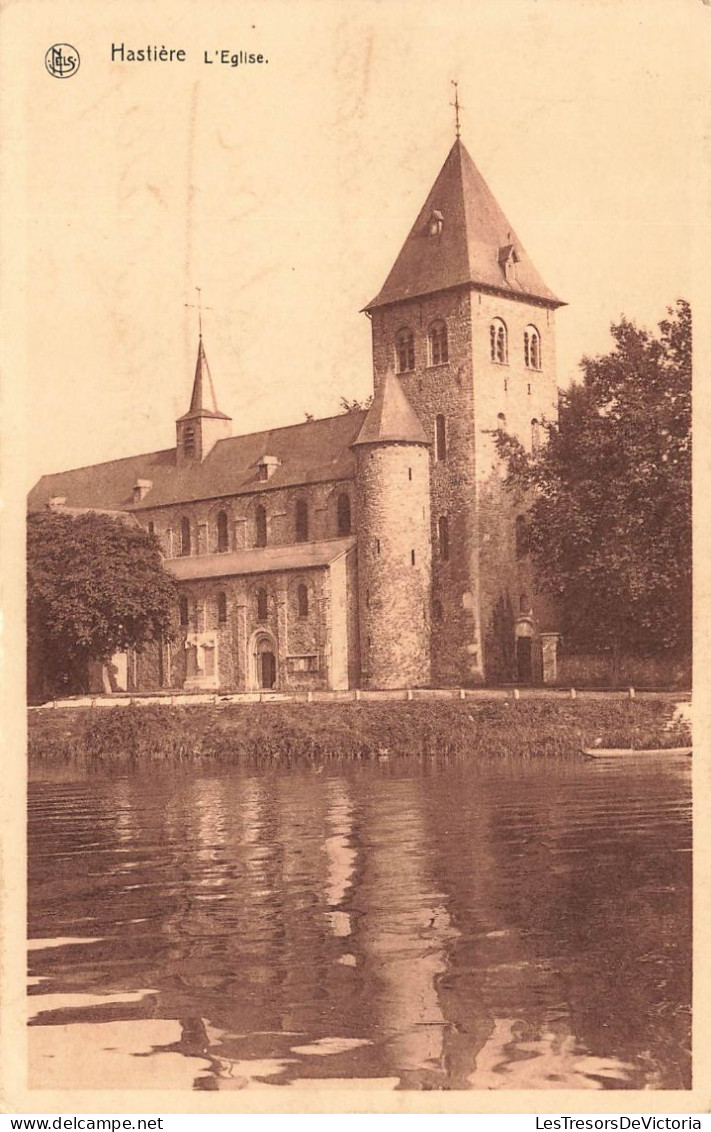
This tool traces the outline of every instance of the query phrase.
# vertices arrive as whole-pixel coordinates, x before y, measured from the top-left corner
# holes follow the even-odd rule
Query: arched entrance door
[[[531,684],[533,680],[532,645],[532,639],[529,637],[519,637],[516,641],[517,682],[523,684]]]
[[[257,688],[266,690],[275,688],[277,683],[277,667],[275,643],[271,637],[266,634],[262,634],[255,640],[253,660],[254,683]]]
[[[516,638],[516,679],[519,684],[532,684],[534,680],[533,647],[533,625],[531,615],[525,614],[518,618],[515,628]]]

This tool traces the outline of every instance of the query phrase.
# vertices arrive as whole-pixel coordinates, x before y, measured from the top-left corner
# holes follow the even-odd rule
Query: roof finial
[[[454,102],[449,104],[455,108],[455,126],[456,138],[460,139],[460,120],[459,116],[460,106],[458,99],[458,82],[454,80],[450,80],[455,89],[455,93]]]
[[[192,304],[188,303],[184,304],[186,308],[193,309],[197,309],[198,313],[199,338],[202,339],[202,312],[203,308],[201,298],[201,287],[196,286],[195,289],[197,293],[197,304]],[[211,310],[214,308],[205,307],[204,310]]]

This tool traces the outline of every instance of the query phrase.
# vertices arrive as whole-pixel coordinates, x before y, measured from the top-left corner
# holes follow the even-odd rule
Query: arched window
[[[351,507],[350,498],[347,493],[343,493],[338,496],[337,505],[337,531],[339,536],[346,536],[351,534]]]
[[[540,370],[541,366],[541,354],[540,335],[537,329],[532,325],[528,325],[524,332],[524,360],[526,368]]]
[[[414,338],[412,331],[406,327],[401,329],[397,332],[395,340],[396,350],[397,372],[402,373],[412,371],[415,365]]]
[[[217,617],[219,625],[227,622],[227,595],[223,592],[219,592],[217,596]]]
[[[266,621],[268,618],[268,596],[266,588],[259,588],[256,596],[257,612],[257,619],[260,621]]]
[[[428,334],[428,343],[429,365],[434,366],[448,362],[448,341],[447,328],[445,322],[441,320],[438,320],[431,325]]]
[[[258,547],[265,547],[267,544],[267,516],[265,507],[259,504],[255,509],[255,545]]]
[[[446,460],[447,456],[447,446],[446,423],[444,414],[437,414],[435,422],[435,452],[437,461],[441,462]]]
[[[505,324],[500,318],[495,318],[490,325],[490,346],[491,360],[499,364],[506,364],[508,361],[508,350],[507,329]]]
[[[308,541],[309,533],[309,524],[308,505],[306,500],[300,499],[296,501],[295,518],[295,534],[296,542],[304,542]]]
[[[217,551],[221,553],[228,551],[229,545],[228,517],[226,512],[221,510],[217,515]]]
[[[179,598],[179,619],[181,627],[187,627],[189,623],[189,615],[188,600],[186,596],[182,595]]]
[[[540,425],[538,420],[535,417],[531,422],[531,445],[533,454],[537,453],[540,447]]]
[[[180,552],[181,556],[187,556],[191,554],[191,535],[190,522],[189,518],[186,516],[181,519],[181,533]]]
[[[530,549],[530,535],[528,523],[525,516],[520,515],[516,518],[515,529],[516,557],[521,558],[527,555]]]
[[[449,529],[448,516],[443,515],[438,518],[437,528],[439,551],[441,559],[445,561],[449,561],[449,555],[450,551],[449,544]]]
[[[304,618],[308,617],[309,613],[309,600],[308,587],[303,582],[297,586],[297,599],[298,613],[299,617]]]

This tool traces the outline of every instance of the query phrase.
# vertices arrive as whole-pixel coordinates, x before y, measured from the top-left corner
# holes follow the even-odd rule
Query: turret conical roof
[[[183,420],[193,417],[214,417],[224,419],[231,419],[218,409],[214,387],[201,336],[199,341],[194,380],[189,411],[178,419]]]
[[[399,380],[392,372],[388,372],[382,381],[367,413],[359,433],[351,446],[392,442],[399,443],[427,444],[429,443],[419,419],[407,398]]]
[[[462,142],[457,138],[408,236],[382,289],[365,310],[462,285],[470,285],[475,288],[536,299],[551,307],[565,305],[547,287],[532,263]]]

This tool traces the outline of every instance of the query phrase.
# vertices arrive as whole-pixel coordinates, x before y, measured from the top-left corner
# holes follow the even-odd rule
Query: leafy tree
[[[373,394],[362,400],[356,398],[350,399],[342,395],[339,403],[340,413],[344,414],[357,411],[367,410],[373,402]]]
[[[688,303],[680,299],[654,335],[624,318],[610,329],[616,346],[608,355],[582,360],[583,381],[560,393],[559,423],[545,422],[546,442],[531,456],[514,437],[499,433],[498,450],[508,461],[508,484],[530,498],[529,529],[530,547],[542,584],[558,600],[565,636],[574,647],[611,648],[617,658],[622,651],[687,650],[691,641],[691,314]]]
[[[172,637],[177,591],[173,578],[163,569],[158,541],[140,527],[91,511],[75,517],[65,513],[46,511],[29,515],[27,531],[28,571],[28,659],[31,673],[41,673],[42,681],[71,691],[85,686],[89,660],[106,661],[114,652],[132,648],[139,650],[149,642]]]

